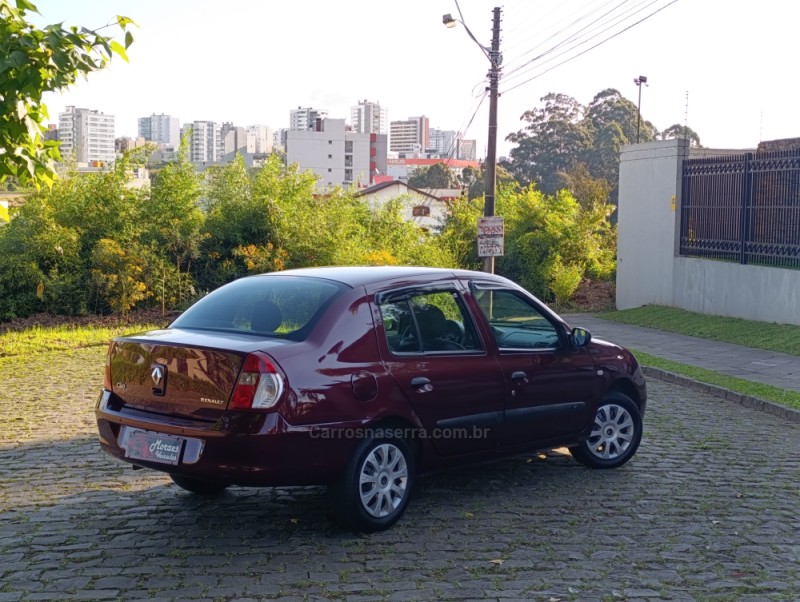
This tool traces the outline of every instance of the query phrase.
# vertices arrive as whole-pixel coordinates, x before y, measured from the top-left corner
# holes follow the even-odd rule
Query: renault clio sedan
[[[372,531],[391,527],[405,511],[417,474],[451,465],[565,446],[577,461],[592,468],[617,468],[631,459],[640,444],[647,394],[641,370],[633,355],[619,346],[593,338],[584,328],[573,328],[531,294],[506,278],[472,271],[411,267],[335,267],[293,270],[243,278],[223,286],[196,302],[166,329],[113,339],[109,346],[104,385],[96,409],[101,446],[108,454],[137,466],[166,472],[179,487],[198,494],[215,494],[230,486],[329,485],[335,514],[350,528]]]

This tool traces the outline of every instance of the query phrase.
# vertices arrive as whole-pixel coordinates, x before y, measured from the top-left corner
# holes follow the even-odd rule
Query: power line
[[[575,49],[588,43],[599,36],[619,25],[634,15],[646,9],[659,2],[659,0],[643,0],[628,9],[624,13],[605,19],[624,3],[618,5],[580,30],[544,52],[508,72],[504,79],[508,80],[524,75],[542,64],[553,60]],[[568,45],[563,51],[552,56],[538,65],[532,64],[548,55]],[[529,69],[522,71],[529,65],[534,65]]]
[[[596,44],[584,50],[521,82],[503,90],[502,93],[506,93],[528,83],[533,80],[572,60],[609,41],[650,18],[678,1],[679,0],[672,0],[665,5],[619,31],[602,40]]]
[[[548,41],[555,38],[561,34],[565,33],[569,28],[579,23],[589,16],[611,4],[611,0],[606,2],[601,6],[584,13],[579,17],[546,38],[539,42],[519,56],[505,62],[507,67],[508,66],[530,54],[537,48],[541,47]],[[539,39],[542,34],[542,30],[525,39],[524,42],[528,42],[532,39]],[[566,18],[579,14],[580,11],[592,4],[591,2],[578,10],[568,14]],[[519,47],[522,43],[518,43],[512,46],[506,45],[506,53],[513,48]]]

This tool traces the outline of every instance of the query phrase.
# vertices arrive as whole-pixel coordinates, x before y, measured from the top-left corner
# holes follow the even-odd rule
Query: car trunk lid
[[[249,353],[287,344],[282,339],[268,339],[239,334],[169,329],[113,339],[109,350],[110,371],[110,383],[114,394],[128,407],[161,414],[213,421],[226,409],[243,363]]]

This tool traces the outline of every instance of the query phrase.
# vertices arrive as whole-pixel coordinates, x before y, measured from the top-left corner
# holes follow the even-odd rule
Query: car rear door
[[[520,290],[493,283],[472,282],[471,286],[474,298],[490,327],[498,353],[498,359],[506,385],[503,438],[508,443],[547,443],[580,431],[591,421],[602,382],[586,349],[571,347],[565,328],[549,311]]]
[[[439,454],[450,455],[478,452],[497,446],[505,395],[504,379],[495,358],[489,355],[463,299],[462,289],[454,281],[440,284],[379,291],[375,297],[379,321],[381,351],[385,364],[425,428],[425,435]]]

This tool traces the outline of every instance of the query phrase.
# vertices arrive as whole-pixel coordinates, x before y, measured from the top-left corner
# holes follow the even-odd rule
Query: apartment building
[[[360,133],[347,130],[344,119],[321,119],[316,131],[291,130],[287,132],[286,149],[286,159],[288,164],[296,163],[301,170],[311,170],[318,176],[317,187],[318,191],[325,191],[339,186],[344,188],[369,186],[376,175],[386,173],[387,163],[388,140],[386,135],[374,133]]]
[[[191,135],[189,147],[189,160],[194,163],[201,164],[215,163],[221,160],[223,153],[223,147],[221,135],[221,128],[220,124],[210,121],[193,121],[193,122],[185,124],[181,131],[182,138],[190,128],[191,130]]]
[[[174,147],[178,147],[180,143],[180,120],[176,117],[163,114],[158,115],[154,114],[147,117],[142,117],[138,119],[138,136],[143,138],[148,141],[160,143]]]
[[[418,117],[410,117],[406,120],[390,122],[390,151],[401,156],[417,154],[423,152],[428,148],[429,136],[429,119],[423,115]]]
[[[374,133],[389,136],[389,130],[388,109],[382,106],[377,102],[371,102],[365,99],[355,106],[351,107],[351,125],[354,132],[364,134]]]
[[[95,110],[67,106],[66,111],[59,114],[58,138],[61,143],[60,150],[64,158],[71,157],[78,163],[111,163],[116,159],[115,146],[115,117]]]
[[[473,139],[464,139],[461,132],[434,128],[429,130],[429,143],[425,150],[429,156],[434,156],[471,161],[475,161],[477,157],[477,141]]]
[[[299,131],[312,131],[316,128],[317,120],[328,118],[328,111],[323,109],[317,109],[310,107],[297,107],[299,108],[290,110],[290,130]]]

